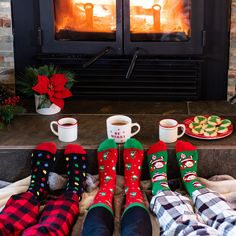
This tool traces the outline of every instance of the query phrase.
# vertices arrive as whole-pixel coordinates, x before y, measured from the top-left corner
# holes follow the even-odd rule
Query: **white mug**
[[[164,119],[160,121],[159,126],[159,139],[164,142],[167,143],[172,143],[177,141],[177,139],[183,136],[185,132],[186,128],[184,124],[178,124],[178,122],[176,120],[172,119]],[[178,131],[180,127],[182,130],[181,134],[178,134]]]
[[[51,131],[56,135],[57,135],[59,140],[63,142],[72,142],[76,140],[77,140],[78,131],[78,127],[77,120],[73,118],[68,117],[66,118],[62,118],[57,121],[52,121],[50,124]],[[57,127],[57,131],[54,129],[54,125],[58,126]]]
[[[108,118],[107,118],[106,122],[107,130],[107,134],[108,138],[112,138],[117,143],[124,143],[126,140],[135,135],[140,131],[140,125],[137,123],[132,123],[132,119],[127,116],[121,115],[115,115]],[[132,133],[132,127],[135,127],[136,125],[137,129],[136,131]]]

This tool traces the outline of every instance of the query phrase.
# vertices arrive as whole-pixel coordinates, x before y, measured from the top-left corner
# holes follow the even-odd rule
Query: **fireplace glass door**
[[[43,37],[42,52],[49,53],[74,53],[91,55],[89,54],[97,54],[108,49],[110,54],[123,54],[122,42],[122,12],[119,10],[122,9],[122,1],[118,0],[39,0],[40,14],[40,25]]]
[[[54,15],[55,37],[56,40],[63,40],[86,41],[114,41],[116,38],[116,0],[54,0]]]
[[[203,26],[204,20],[204,5],[203,0],[130,0],[128,1],[124,1],[124,36],[125,40],[124,41],[125,53],[130,54],[138,48],[140,53],[146,54],[165,55],[185,55],[202,54],[203,43],[202,37],[204,32]]]
[[[139,0],[130,0],[130,27],[131,41],[152,41],[175,42],[185,42],[190,40],[191,34],[191,1],[175,0],[145,0],[147,1]]]

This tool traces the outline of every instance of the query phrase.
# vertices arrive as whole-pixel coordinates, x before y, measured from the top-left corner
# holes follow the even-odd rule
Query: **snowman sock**
[[[49,189],[48,180],[49,172],[53,170],[52,169],[54,166],[56,158],[55,156],[56,152],[56,147],[55,143],[51,142],[44,142],[46,143],[42,143],[35,148],[31,155],[31,179],[28,191],[33,193],[38,200],[41,201],[45,198],[47,193]]]
[[[76,144],[68,144],[65,149],[64,156],[66,164],[67,175],[68,177],[66,188],[66,192],[73,192],[77,194],[79,198],[79,200],[81,200],[81,196],[84,190],[84,186],[86,178],[87,164],[86,152],[85,151],[82,147]]]
[[[107,208],[113,215],[112,203],[115,189],[116,177],[116,166],[118,153],[117,150],[117,146],[114,140],[112,139],[107,139],[101,143],[98,149],[98,159],[99,173],[100,189],[96,195],[95,197],[93,206],[89,209],[99,206],[100,206]]]
[[[194,191],[199,189],[204,188],[204,186],[200,184],[199,180],[197,176],[198,153],[195,146],[194,146],[190,143],[179,140],[176,144],[176,154],[178,165],[179,165],[183,183],[188,193],[189,193],[191,197]]]
[[[144,199],[142,193],[140,189],[140,179],[142,167],[142,165],[144,157],[144,153],[142,145],[140,142],[133,138],[130,138],[125,142],[124,147],[124,164],[125,168],[124,172],[125,186],[126,200],[125,211],[126,213],[126,210],[133,206],[139,206],[144,207]]]
[[[158,142],[152,145],[149,149],[147,153],[148,157],[148,163],[150,175],[152,183],[152,195],[156,195],[158,191],[166,190],[170,190],[167,180],[167,160],[168,160],[166,144],[162,141],[158,141]]]

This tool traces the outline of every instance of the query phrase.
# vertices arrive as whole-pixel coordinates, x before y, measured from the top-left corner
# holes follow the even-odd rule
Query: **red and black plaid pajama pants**
[[[59,196],[56,200],[52,200],[48,201],[41,215],[39,212],[39,203],[31,192],[25,192],[25,193],[14,195],[9,199],[4,209],[0,214],[0,236],[14,236],[18,235],[29,236],[54,235],[61,236],[65,235],[69,235],[73,225],[79,213],[79,200],[77,194],[70,192],[64,193]]]

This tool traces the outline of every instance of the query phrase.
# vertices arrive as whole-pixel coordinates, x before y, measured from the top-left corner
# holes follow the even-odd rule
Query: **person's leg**
[[[139,236],[146,235],[144,236],[152,235],[152,227],[150,219],[148,212],[144,203],[144,199],[142,193],[140,189],[140,181],[143,161],[144,157],[144,153],[142,145],[139,141],[133,138],[129,138],[124,145],[124,156],[123,154],[125,168],[124,172],[125,186],[126,200],[125,209],[122,217],[121,232],[122,235],[134,235]],[[142,222],[142,228],[140,223]],[[144,226],[146,230],[143,230]]]
[[[181,173],[183,182],[190,195],[193,199],[197,212],[199,213],[206,224],[216,229],[223,235],[236,235],[236,211],[231,208],[224,199],[221,198],[217,193],[210,191],[198,182],[197,173],[198,153],[196,147],[190,143],[181,141],[177,141],[176,145],[177,159],[179,164],[181,168]],[[182,163],[186,160],[194,159],[193,167],[190,163],[186,165]],[[188,178],[185,176],[189,176],[188,172],[192,174],[192,177]]]
[[[39,210],[40,203],[36,198],[31,192],[25,192],[25,193],[14,195],[9,199],[0,215],[0,235],[2,236],[17,235],[21,235],[23,230],[24,230],[28,227],[33,225],[37,222],[38,218]]]
[[[218,231],[211,227],[201,222],[200,221],[195,213],[194,214],[193,208],[188,198],[168,190],[163,190],[165,191],[160,191],[151,199],[150,206],[151,209],[156,216],[158,221],[160,225],[160,234],[168,236],[171,235],[189,235],[187,236],[196,235],[220,235]]]
[[[98,206],[93,208],[92,208],[89,210],[84,223],[82,234],[82,236],[109,236],[113,235],[114,225],[114,217],[112,213],[106,208],[102,206]]]
[[[150,147],[147,154],[148,156],[148,162],[150,174],[152,182],[152,191],[154,195],[151,201],[150,205],[151,209],[156,216],[159,222],[160,226],[161,235],[219,235],[216,230],[206,225],[201,223],[197,218],[194,212],[189,199],[183,196],[170,191],[167,180],[167,162],[168,160],[166,144],[160,141]]]
[[[145,236],[152,235],[152,225],[151,223],[149,214],[147,210],[142,207],[138,206],[135,206],[131,207],[123,214],[121,224],[121,235],[125,236],[129,235],[130,236]]]
[[[38,218],[40,202],[45,197],[48,190],[48,186],[47,181],[49,172],[53,167],[55,161],[56,145],[53,143],[42,143],[35,148],[31,155],[32,166],[31,169],[31,180],[29,188],[25,193],[14,195],[9,199],[4,209],[0,214],[0,235],[4,236],[15,235],[21,235],[22,231],[28,227],[33,225],[37,222]]]
[[[37,224],[29,228],[23,232],[23,236],[44,235],[53,235],[58,236],[69,235],[73,225],[79,214],[79,202],[81,198],[81,194],[83,193],[84,184],[86,177],[86,171],[87,167],[86,154],[85,150],[81,146],[74,144],[68,144],[65,150],[64,156],[66,164],[65,169],[66,169],[68,178],[65,192],[55,199],[51,200],[47,203]]]
[[[89,236],[105,235],[109,236],[113,234],[114,220],[113,214],[113,210],[112,206],[114,193],[115,189],[116,175],[117,151],[117,146],[113,139],[107,139],[101,143],[98,149],[98,161],[99,173],[100,189],[95,197],[93,205],[90,208],[87,217],[86,217],[82,234],[84,236],[90,235]]]

